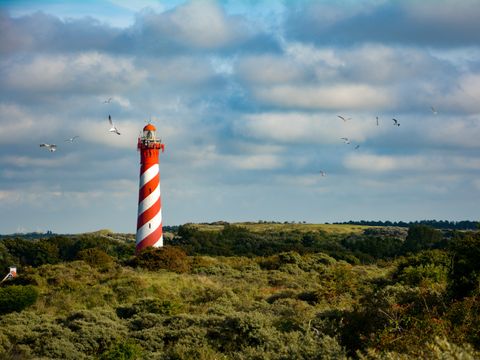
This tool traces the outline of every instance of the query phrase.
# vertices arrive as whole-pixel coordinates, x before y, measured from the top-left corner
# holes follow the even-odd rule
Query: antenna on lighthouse
[[[137,228],[136,239],[136,253],[150,246],[159,247],[163,247],[163,239],[160,186],[159,161],[159,152],[164,150],[164,144],[157,138],[156,131],[156,127],[149,122],[144,128],[138,139],[137,147],[140,153],[141,166],[140,171],[139,197],[138,206]]]

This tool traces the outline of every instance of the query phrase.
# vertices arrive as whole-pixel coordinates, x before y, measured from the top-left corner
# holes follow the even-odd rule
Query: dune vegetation
[[[12,281],[5,281],[0,288],[0,359],[357,359],[474,359],[480,357],[480,231],[441,231],[422,225],[405,229],[346,225],[314,226],[307,224],[223,224],[210,225],[185,224],[168,235],[167,246],[159,249],[148,249],[134,256],[134,236],[105,231],[76,235],[54,235],[33,240],[20,237],[4,237],[0,242],[0,257],[5,268],[16,263],[19,275]]]

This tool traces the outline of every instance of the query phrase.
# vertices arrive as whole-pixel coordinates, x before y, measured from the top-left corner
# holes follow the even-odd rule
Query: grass
[[[324,232],[328,234],[338,235],[355,233],[353,234],[361,234],[366,228],[372,228],[372,226],[353,225],[345,224],[293,224],[263,223],[240,222],[229,224],[236,226],[243,227],[252,232],[258,233],[277,232],[300,232],[304,233],[309,232]],[[223,231],[224,225],[195,224],[191,224],[196,228],[203,231]]]

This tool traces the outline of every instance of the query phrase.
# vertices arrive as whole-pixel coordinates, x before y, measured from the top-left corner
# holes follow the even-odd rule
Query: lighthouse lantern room
[[[140,153],[140,177],[136,242],[136,251],[137,253],[143,249],[151,246],[156,247],[163,247],[163,241],[161,201],[159,163],[159,152],[164,150],[164,145],[156,136],[156,130],[155,126],[151,124],[147,124],[143,129],[143,133],[138,139],[138,143],[137,147]]]

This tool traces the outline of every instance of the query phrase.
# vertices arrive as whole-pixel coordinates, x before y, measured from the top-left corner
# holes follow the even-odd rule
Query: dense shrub
[[[142,358],[143,351],[141,347],[137,344],[132,341],[122,341],[112,345],[108,350],[101,354],[99,360],[134,360]]]
[[[457,233],[450,245],[450,250],[452,254],[453,258],[450,276],[450,283],[449,285],[451,296],[457,299],[471,295],[480,295],[480,232],[470,232],[466,233]]]
[[[181,305],[170,300],[162,300],[154,298],[145,298],[147,299],[142,299],[136,302],[130,306],[122,306],[117,308],[116,312],[119,317],[124,319],[133,317],[135,315],[143,313],[149,313],[165,315],[172,315],[178,312],[179,308],[180,310]]]
[[[445,286],[446,284],[451,263],[451,256],[448,252],[441,250],[426,250],[419,253],[405,257],[398,261],[397,269],[393,273],[393,279],[394,279],[408,285],[414,286],[434,284]]]
[[[166,246],[158,248],[149,247],[142,251],[134,258],[129,263],[130,265],[153,271],[163,269],[179,273],[188,272],[191,266],[190,261],[185,252],[181,248],[174,246]]]
[[[409,228],[407,236],[402,246],[402,251],[405,253],[414,253],[422,250],[435,248],[436,247],[441,247],[445,244],[442,244],[443,236],[441,231],[435,229],[429,226],[425,225],[414,225]]]
[[[78,252],[76,258],[84,261],[93,267],[101,268],[105,269],[110,267],[114,262],[113,258],[106,253],[102,250],[98,248],[88,248]]]
[[[37,301],[38,296],[38,292],[35,287],[30,285],[22,286],[13,285],[1,288],[0,289],[0,314],[4,314],[16,311],[18,312],[33,304]]]

